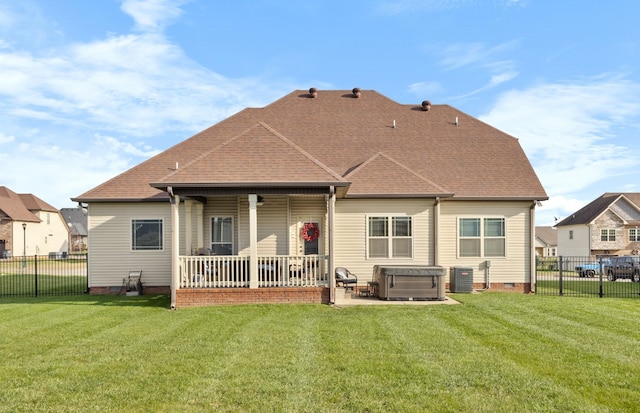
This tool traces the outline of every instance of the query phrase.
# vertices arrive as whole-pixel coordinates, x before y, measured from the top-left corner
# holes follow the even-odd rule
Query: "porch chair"
[[[354,289],[357,284],[358,280],[356,275],[352,273],[347,269],[343,267],[336,267],[335,271],[336,283],[338,287],[341,283],[345,290],[351,289],[355,291]]]
[[[192,279],[193,282],[201,282],[209,279],[210,274],[210,270],[209,266],[206,261],[198,261],[195,268],[195,272]],[[195,250],[197,256],[211,256],[211,250],[207,248],[199,248]]]

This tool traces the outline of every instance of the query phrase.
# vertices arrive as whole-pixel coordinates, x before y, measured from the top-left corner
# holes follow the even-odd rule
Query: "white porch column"
[[[193,241],[192,234],[193,220],[193,216],[192,211],[193,201],[188,198],[185,202],[185,251],[185,255],[193,255]]]
[[[335,303],[335,277],[334,273],[335,269],[334,264],[334,222],[335,200],[335,192],[334,187],[331,187],[328,202],[328,251],[329,255],[328,264],[328,271],[330,295],[330,302],[331,304]]]
[[[179,211],[180,197],[177,195],[171,195],[171,223],[172,233],[171,256],[172,279],[171,280],[171,308],[176,309],[177,290],[179,287],[179,248],[180,250],[179,241],[179,232],[180,228],[179,217]],[[173,194],[171,190],[169,194]]]
[[[249,232],[250,254],[250,258],[249,267],[250,275],[249,288],[258,288],[258,270],[257,247],[257,194],[248,194],[249,208]]]
[[[203,219],[203,211],[204,205],[201,203],[197,203],[196,206],[196,244],[197,242],[196,248],[200,248],[204,247],[204,241],[203,228],[204,224]]]

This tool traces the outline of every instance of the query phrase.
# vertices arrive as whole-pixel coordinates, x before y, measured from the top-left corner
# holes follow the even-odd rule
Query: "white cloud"
[[[266,90],[257,79],[227,79],[198,65],[186,57],[182,51],[159,34],[128,34],[76,45],[41,56],[25,53],[0,52],[0,96],[5,96],[0,106],[11,115],[39,119],[51,119],[62,124],[81,124],[88,128],[100,128],[136,136],[153,136],[165,131],[193,131],[211,124],[233,113],[259,95],[265,101],[278,94],[277,90]],[[254,93],[258,89],[266,94]]]
[[[15,137],[10,135],[6,135],[2,133],[0,133],[0,144],[10,143],[15,141]]]
[[[137,29],[143,31],[158,31],[164,29],[165,26],[180,16],[183,11],[179,8],[187,1],[175,0],[123,0],[121,8],[125,13],[129,15],[134,19]]]
[[[439,64],[449,71],[460,71],[465,70],[474,72],[474,77],[481,73],[487,73],[488,78],[486,83],[462,95],[449,97],[449,100],[459,100],[483,92],[485,92],[512,80],[519,75],[515,62],[501,58],[502,55],[509,52],[518,46],[518,41],[510,41],[492,47],[488,47],[481,43],[461,43],[449,45],[436,52],[442,55]]]
[[[417,82],[409,85],[409,92],[415,95],[425,97],[423,96],[428,96],[440,93],[444,90],[441,84],[437,82]]]
[[[181,13],[179,6],[183,1],[124,0],[122,9],[135,18],[137,33],[112,34],[89,42],[42,48],[20,49],[13,42],[0,44],[0,68],[0,143],[11,143],[0,147],[0,165],[13,172],[2,183],[17,192],[32,193],[57,207],[65,206],[74,197],[107,180],[194,133],[248,106],[262,106],[292,88],[250,78],[236,79],[226,78],[197,64],[159,31]],[[27,16],[39,15],[39,10],[12,9],[12,18],[5,25],[21,22],[21,30],[29,30]],[[40,28],[34,27],[34,32],[40,33]]]
[[[54,144],[31,140],[20,139],[18,144],[13,146],[10,152],[0,148],[0,163],[13,173],[3,178],[3,184],[19,193],[31,193],[58,208],[73,206],[70,198],[79,195],[97,184],[107,180],[138,163],[138,156],[150,156],[157,153],[111,137],[96,135],[90,143],[81,147],[70,146],[64,141]]]
[[[640,85],[615,76],[610,78],[600,77],[586,81],[564,84],[541,84],[525,90],[512,90],[501,95],[490,111],[480,119],[516,137],[527,154],[550,198],[546,205],[547,209],[556,208],[549,213],[564,217],[591,200],[572,200],[572,195],[601,182],[632,173],[640,168],[640,150],[636,149],[637,123],[640,112]],[[619,190],[609,186],[604,192]]]
[[[556,222],[556,217],[558,222],[585,206],[588,203],[592,201],[592,199],[585,200],[568,197],[561,195],[552,196],[549,200],[543,201],[541,207],[536,208],[536,225],[541,226],[553,226]]]

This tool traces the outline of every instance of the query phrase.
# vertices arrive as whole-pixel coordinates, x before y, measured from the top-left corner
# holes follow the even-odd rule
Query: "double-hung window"
[[[233,217],[212,217],[211,226],[211,250],[214,255],[233,255]]]
[[[408,216],[368,216],[368,235],[367,239],[368,243],[368,258],[412,258],[413,254],[412,218]]]
[[[132,225],[132,249],[137,251],[144,250],[148,251],[153,250],[163,250],[163,223],[162,219],[134,219],[131,221]]]
[[[629,241],[632,242],[636,242],[640,241],[640,229],[636,229],[629,229]]]
[[[616,233],[615,229],[602,229],[601,232],[601,241],[615,241],[616,239]]]
[[[459,228],[458,232],[459,238],[459,257],[506,257],[506,243],[505,218],[459,218]]]

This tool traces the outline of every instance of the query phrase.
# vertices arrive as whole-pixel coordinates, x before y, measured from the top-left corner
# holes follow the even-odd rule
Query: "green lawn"
[[[169,311],[166,296],[33,298],[0,300],[0,412],[449,412],[636,412],[640,403],[640,332],[639,325],[640,301],[633,299],[546,297],[508,293],[452,294],[462,305],[334,307],[322,305],[265,305],[197,308]]]

